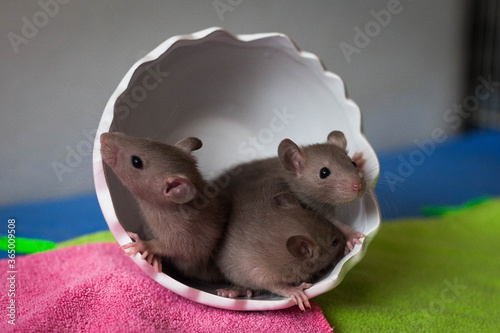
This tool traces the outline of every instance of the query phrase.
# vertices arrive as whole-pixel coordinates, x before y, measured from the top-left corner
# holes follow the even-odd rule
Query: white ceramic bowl
[[[367,235],[363,247],[359,245],[336,266],[330,274],[305,292],[311,298],[328,291],[338,285],[345,275],[363,256],[380,223],[380,212],[373,191],[379,172],[379,165],[374,151],[362,133],[360,112],[357,106],[346,97],[343,83],[339,77],[325,70],[316,55],[299,50],[286,35],[275,33],[236,36],[218,28],[211,28],[193,34],[171,37],[132,66],[113,93],[106,106],[97,132],[93,159],[95,186],[101,209],[112,233],[120,245],[131,242],[124,229],[141,233],[143,226],[137,206],[133,198],[110,170],[103,166],[100,154],[100,134],[110,131],[119,131],[129,135],[144,137],[172,144],[183,137],[196,136],[203,141],[203,148],[195,152],[203,173],[210,178],[237,162],[276,155],[279,142],[287,137],[299,144],[325,142],[329,131],[340,130],[347,136],[349,153],[363,152],[367,160],[364,170],[371,170],[366,179],[370,194],[339,210],[339,219]],[[293,301],[281,297],[265,296],[249,299],[230,299],[217,296],[214,292],[216,286],[200,286],[177,280],[163,273],[156,273],[151,266],[137,256],[131,258],[152,278],[175,293],[197,302],[216,307],[237,310],[262,310],[281,309],[294,305]]]

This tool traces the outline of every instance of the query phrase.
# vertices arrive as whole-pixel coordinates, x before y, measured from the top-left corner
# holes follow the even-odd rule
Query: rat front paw
[[[345,237],[346,241],[346,247],[345,245],[344,255],[346,255],[351,251],[353,250],[356,244],[362,244],[361,238],[366,238],[366,235],[362,233],[357,231],[351,227],[341,222],[334,218],[330,218],[330,221],[342,232]]]
[[[287,288],[283,290],[284,294],[285,295],[294,301],[297,306],[303,311],[305,311],[305,308],[311,308],[307,295],[304,292],[304,290],[309,288],[312,287],[312,284],[304,282],[301,285]]]
[[[152,253],[149,253],[146,258],[144,258],[144,254],[140,257],[145,260],[154,267],[155,271],[159,273],[162,272],[162,268],[161,257],[158,256]]]
[[[349,252],[353,250],[356,244],[357,244],[361,245],[362,243],[361,238],[366,238],[366,235],[362,233],[358,232],[353,229],[348,233],[346,233],[346,239],[347,239],[346,243],[346,247],[344,253],[344,255],[348,254]]]
[[[125,253],[125,255],[130,256],[132,256],[138,253],[146,254],[143,259],[148,256],[147,252],[148,248],[144,241],[140,239],[140,237],[135,233],[130,232],[126,232],[129,237],[134,241],[121,246],[121,248],[125,250],[130,249],[130,250]]]
[[[241,287],[234,287],[230,288],[224,288],[216,289],[217,295],[223,297],[230,298],[234,298],[242,296],[246,296],[247,298],[251,298],[252,296],[252,290],[250,289],[245,288]]]
[[[137,233],[127,232],[127,235],[134,241],[121,246],[122,249],[129,250],[124,254],[127,256],[132,256],[138,253],[142,254],[141,255],[141,259],[145,260],[154,267],[156,272],[162,272],[161,258],[150,251],[149,247],[146,241],[141,240]]]

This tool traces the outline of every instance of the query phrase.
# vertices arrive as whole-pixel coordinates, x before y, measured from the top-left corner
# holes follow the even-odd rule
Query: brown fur
[[[232,196],[235,191],[258,186],[263,182],[278,178],[283,178],[292,191],[302,203],[315,210],[348,203],[361,196],[365,192],[366,183],[362,172],[355,167],[345,149],[345,138],[341,132],[333,131],[326,143],[314,144],[302,147],[296,146],[289,138],[282,141],[278,150],[280,156],[261,160],[254,161],[237,166],[232,173],[237,175],[231,177],[229,184],[226,188],[228,195]],[[331,171],[331,175],[324,179],[319,178],[320,169],[326,167]],[[364,190],[357,192],[351,190],[353,183],[359,183]],[[295,156],[295,160],[303,160],[302,165],[296,167],[293,162]],[[295,154],[291,150],[297,150]],[[333,132],[337,134],[332,136]]]
[[[346,140],[344,134],[338,131],[334,131],[329,134],[326,142],[299,147],[291,140],[285,139],[279,144],[277,157],[254,161],[240,165],[220,177],[225,177],[229,174],[233,175],[225,189],[225,196],[237,200],[238,193],[243,193],[247,191],[252,191],[268,182],[282,177],[286,184],[302,204],[323,216],[343,232],[347,239],[346,253],[353,249],[356,244],[361,244],[360,238],[365,237],[365,235],[356,231],[349,226],[337,220],[334,215],[335,206],[349,203],[363,195],[366,189],[366,184],[363,173],[354,165],[346,150]],[[324,179],[320,178],[320,171],[325,166],[332,173]],[[359,190],[353,190],[354,186]]]
[[[325,219],[311,211],[303,209],[291,193],[282,192],[287,186],[275,186],[279,180],[265,183],[263,187],[254,187],[250,190],[237,191],[234,196],[233,207],[226,236],[222,244],[217,261],[221,270],[228,280],[237,286],[255,290],[268,290],[277,294],[290,297],[294,288],[304,282],[311,282],[320,271],[331,267],[342,258],[345,239],[341,232]],[[332,246],[334,239],[338,240],[338,246]]]
[[[201,141],[195,138],[189,138],[182,140],[174,146],[139,138],[130,137],[119,133],[106,133],[101,136],[101,151],[104,163],[108,164],[125,186],[135,195],[144,219],[155,238],[148,241],[142,241],[150,253],[162,257],[168,257],[174,266],[184,274],[190,277],[203,278],[202,274],[212,263],[214,251],[222,236],[229,209],[222,197],[208,198],[201,194],[206,184],[197,167],[197,161],[190,152],[201,147]],[[144,165],[141,169],[134,168],[130,162],[133,155],[139,157]],[[177,187],[172,190],[172,185]]]

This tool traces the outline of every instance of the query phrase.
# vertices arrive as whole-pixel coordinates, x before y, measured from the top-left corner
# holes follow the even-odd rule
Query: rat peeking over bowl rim
[[[131,241],[125,230],[146,234],[137,206],[129,192],[102,162],[99,137],[106,132],[118,132],[172,144],[187,136],[198,137],[203,141],[203,147],[195,154],[202,172],[209,178],[213,178],[235,164],[258,158],[274,156],[281,139],[289,138],[301,145],[323,142],[332,130],[341,130],[347,138],[349,155],[362,151],[365,158],[366,194],[352,203],[338,208],[338,219],[368,236],[343,258],[330,273],[304,292],[310,299],[330,290],[339,284],[349,270],[362,259],[380,224],[380,210],[373,191],[379,174],[379,163],[374,151],[361,131],[361,114],[357,105],[346,97],[344,85],[339,77],[325,69],[315,55],[299,50],[287,36],[277,33],[234,35],[219,28],[211,28],[191,34],[171,37],[134,64],[122,79],[106,105],[97,131],[93,156],[95,189],[101,209],[112,234],[121,246]],[[247,299],[231,299],[218,296],[215,291],[219,286],[195,284],[158,272],[137,254],[131,258],[143,271],[160,284],[182,296],[199,303],[225,309],[248,311],[284,309],[296,304],[290,299],[268,295]],[[205,195],[221,189],[206,188]]]

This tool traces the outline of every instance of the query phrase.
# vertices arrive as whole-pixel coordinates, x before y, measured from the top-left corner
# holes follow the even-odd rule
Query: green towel
[[[397,223],[382,224],[377,235],[371,243],[364,259],[347,274],[343,282],[333,290],[315,298],[335,332],[500,332],[500,200],[491,200],[463,210],[450,210],[438,218],[404,220]]]
[[[110,231],[102,231],[82,236],[59,243],[45,240],[29,238],[17,237],[13,243],[16,253],[21,254],[32,254],[68,246],[96,242],[116,242]],[[9,244],[11,244],[8,237],[0,237],[0,250],[6,251],[10,249]]]
[[[69,247],[67,246],[78,245],[96,242],[116,242],[115,238],[110,231],[103,231],[94,233],[85,235],[56,244],[56,248]],[[117,245],[118,247],[118,242]]]

